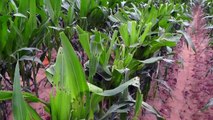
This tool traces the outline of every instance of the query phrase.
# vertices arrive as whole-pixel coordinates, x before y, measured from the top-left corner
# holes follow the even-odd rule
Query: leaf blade
[[[20,80],[19,67],[19,63],[17,62],[15,70],[15,74],[13,88],[12,104],[12,108],[13,114],[14,119],[19,120],[26,120],[27,112],[25,111],[27,111],[24,101],[24,99],[21,92]]]

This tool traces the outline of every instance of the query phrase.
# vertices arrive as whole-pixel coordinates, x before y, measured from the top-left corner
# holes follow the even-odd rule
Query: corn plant
[[[51,24],[48,15],[46,14],[45,5],[43,0],[34,0],[25,2],[22,0],[5,0],[0,2],[0,37],[0,64],[1,86],[0,90],[12,89],[13,84],[14,72],[17,60],[21,61],[20,62],[20,68],[24,91],[31,92],[30,84],[31,80],[35,89],[36,94],[38,97],[38,89],[39,89],[37,85],[36,76],[40,67],[42,67],[42,61],[46,55],[46,51],[52,49],[54,45],[51,45],[51,37],[54,35],[48,31]],[[40,58],[36,57],[37,52],[42,52],[38,49],[42,49],[44,50]],[[42,47],[48,44],[48,48],[43,49]]]
[[[133,73],[138,69],[133,67],[142,64],[137,60],[143,60],[147,59],[151,57],[164,46],[171,47],[175,46],[179,39],[180,39],[181,35],[180,33],[176,34],[177,33],[169,33],[170,29],[167,29],[168,33],[156,32],[159,31],[156,26],[159,25],[156,21],[162,15],[157,13],[156,8],[152,7],[150,15],[148,12],[144,11],[143,14],[138,10],[136,10],[131,13],[126,14],[122,12],[122,14],[125,14],[128,16],[128,14],[133,15],[134,12],[139,12],[138,14],[139,18],[141,16],[146,17],[139,21],[128,21],[129,17],[125,20],[121,19],[121,13],[119,12],[109,18],[114,22],[121,22],[121,24],[118,29],[119,29],[120,37],[115,37],[117,34],[116,30],[111,38],[107,38],[105,34],[100,36],[99,32],[95,31],[94,34],[91,41],[91,47],[90,47],[88,42],[90,37],[89,38],[89,34],[84,31],[78,29],[79,37],[82,45],[88,55],[90,60],[89,64],[92,64],[93,60],[90,58],[91,54],[92,48],[98,48],[96,51],[100,53],[92,53],[93,54],[97,55],[104,60],[108,60],[109,59],[104,59],[105,53],[109,53],[109,51],[113,51],[115,54],[114,65],[112,65],[112,70],[119,69],[124,69],[127,67],[131,67],[130,71]],[[169,17],[166,17],[161,20],[162,22],[159,27],[167,28],[172,24],[162,24]],[[93,42],[97,36],[98,42],[99,47],[92,47]],[[103,45],[108,39],[112,45]],[[162,10],[160,11],[165,11],[167,7],[161,6]],[[97,68],[99,60],[96,58],[98,61],[95,61],[96,65],[93,65]],[[172,10],[172,4],[168,7]],[[112,72],[107,71],[110,76]],[[100,60],[100,65],[103,66],[103,64]],[[102,67],[106,72],[107,74],[106,68]],[[114,49],[111,48],[114,43]],[[141,54],[141,48],[144,51]],[[134,20],[137,17],[133,17]],[[91,70],[89,73],[92,74]],[[105,64],[109,62],[104,62]],[[162,16],[164,16],[164,12]],[[169,16],[169,11],[168,14]],[[192,45],[194,44],[189,44]]]
[[[29,93],[24,92],[23,93],[21,89],[20,80],[19,61],[18,61],[15,68],[14,82],[13,87],[13,91],[0,91],[0,101],[5,100],[12,100],[12,107],[13,115],[13,119],[20,120],[29,120],[33,119],[37,120],[41,120],[40,116],[36,113],[36,112],[26,101],[36,102],[40,102],[47,105],[48,107],[48,104],[43,101],[39,99],[35,96]]]
[[[21,120],[26,120],[33,119],[37,120],[41,119],[36,112],[32,109],[30,105],[28,105],[26,101],[37,102],[43,103],[46,107],[47,111],[49,111],[52,119],[83,119],[87,118],[94,119],[94,113],[98,111],[98,107],[101,100],[105,97],[112,96],[117,94],[125,90],[128,86],[132,85],[138,88],[139,86],[139,80],[137,77],[122,84],[116,88],[109,90],[104,90],[87,82],[81,65],[75,52],[64,33],[60,33],[63,48],[60,48],[59,52],[57,56],[57,61],[53,68],[55,72],[50,72],[51,68],[47,71],[48,77],[51,82],[54,86],[50,95],[50,103],[47,103],[39,99],[33,95],[28,93],[22,92],[20,84],[19,66],[19,62],[17,62],[15,72],[14,79],[13,92],[7,91],[0,91],[1,96],[0,100],[8,100],[12,99],[13,107],[13,115],[14,119]],[[102,119],[106,118],[110,113],[114,112],[114,106],[117,110],[131,103],[134,103],[134,101],[130,102],[123,102],[125,103],[114,104],[110,110],[106,114],[102,116]],[[137,109],[135,115],[136,117],[139,113],[139,107],[142,103],[142,99],[138,96],[141,94],[138,94]],[[65,56],[71,56],[67,58],[73,58],[71,59],[66,59]],[[71,74],[68,76],[67,75],[67,73]],[[89,93],[92,92],[92,94]]]
[[[150,72],[146,72],[145,68],[158,61],[163,60],[168,61],[162,56],[158,56],[162,47],[168,47],[166,48],[174,47],[180,39],[182,35],[186,38],[186,44],[190,47],[195,51],[194,45],[191,41],[189,36],[184,32],[180,30],[175,33],[176,29],[172,26],[177,24],[180,25],[179,29],[183,29],[184,26],[183,23],[191,19],[186,14],[185,16],[173,13],[180,13],[180,11],[184,14],[185,11],[177,8],[182,5],[169,4],[163,5],[162,3],[159,7],[159,13],[156,6],[148,6],[147,8],[139,9],[133,4],[131,8],[124,6],[124,9],[122,9],[113,15],[110,15],[109,18],[115,25],[115,31],[109,34],[94,30],[93,29],[91,33],[84,31],[78,26],[77,29],[79,36],[79,40],[81,44],[88,56],[89,60],[87,66],[89,74],[88,76],[90,81],[91,82],[99,86],[103,86],[106,88],[117,86],[125,82],[125,77],[127,73],[129,76],[133,77],[137,71],[141,71],[140,74],[150,76]],[[146,99],[149,89],[150,85],[151,78],[148,77],[150,80],[146,81],[146,83],[142,76],[141,80],[145,82],[143,86],[141,86],[142,92],[144,95],[144,99]],[[129,72],[125,72],[125,68],[129,68]],[[108,85],[103,85],[104,83],[108,83]],[[170,22],[167,21],[171,18]],[[114,56],[110,56],[111,53]]]
[[[97,113],[100,117],[100,119],[104,119],[110,115],[110,114],[116,110],[120,109],[125,106],[127,106],[131,103],[134,103],[134,101],[130,102],[131,101],[127,102],[128,99],[121,100],[120,99],[118,103],[114,102],[107,112],[102,116],[102,109],[99,109],[99,103],[108,97],[113,96],[126,90],[129,85],[132,85],[139,88],[139,80],[137,77],[131,80],[127,80],[117,87],[111,90],[104,90],[96,86],[91,83],[87,83],[85,74],[79,61],[72,47],[64,33],[59,33],[62,41],[62,47],[59,51],[57,56],[57,60],[55,65],[47,70],[47,76],[50,81],[54,86],[53,93],[51,93],[50,106],[50,112],[52,119],[86,119],[84,118],[91,119],[98,118],[98,116],[93,116]],[[138,101],[136,101],[137,104],[137,109],[135,113],[136,117],[139,113],[140,107],[138,107],[142,104],[142,100],[139,94],[137,96]],[[140,94],[140,89],[137,90]],[[128,77],[124,79],[129,79]],[[69,76],[67,76],[68,74],[69,72]],[[92,94],[89,93],[92,92]],[[126,98],[126,93],[125,96]]]
[[[181,0],[176,1],[172,0],[157,1],[149,0],[82,0],[33,0],[29,1],[17,0],[0,1],[0,64],[2,67],[0,69],[1,78],[5,79],[7,72],[12,79],[13,91],[0,91],[0,100],[12,100],[14,116],[14,119],[33,119],[37,120],[41,119],[37,113],[29,106],[28,101],[44,104],[46,112],[50,115],[52,120],[65,119],[124,119],[137,119],[141,112],[141,106],[154,114],[159,119],[163,119],[156,110],[145,102],[149,91],[153,73],[157,70],[157,64],[161,61],[171,62],[172,60],[167,59],[172,53],[172,49],[183,35],[186,39],[186,44],[195,51],[194,46],[189,37],[183,30],[190,19],[188,3]],[[26,90],[30,92],[29,85],[32,72],[34,77],[32,80],[36,89],[36,75],[48,50],[49,59],[51,59],[51,48],[55,48],[58,52],[55,64],[46,69],[46,75],[49,81],[52,85],[50,96],[50,101],[47,103],[39,99],[32,94],[23,92]],[[77,40],[83,49],[88,58],[86,63],[80,64],[79,58],[76,54],[79,46]],[[41,48],[44,54],[39,59],[35,55]],[[133,116],[127,116],[132,108],[134,108]],[[22,91],[20,83],[20,76],[23,81]],[[166,49],[166,53],[161,52]],[[23,110],[23,112],[18,111]]]
[[[0,13],[2,14],[0,17],[0,29],[1,27],[0,34],[1,38],[0,39],[0,60],[1,58],[0,64],[2,67],[1,75],[5,78],[7,77],[5,77],[6,71],[13,80],[13,69],[15,68],[16,60],[17,60],[16,55],[17,51],[19,51],[19,58],[22,58],[23,61],[29,59],[33,60],[32,59],[32,57],[35,57],[35,52],[33,52],[35,47],[39,46],[42,40],[42,39],[45,35],[45,29],[46,21],[47,17],[43,16],[44,12],[45,11],[39,10],[40,4],[35,1],[37,0],[33,0],[28,2],[24,2],[20,0],[18,1],[11,1],[5,0],[0,2]],[[19,50],[26,47],[30,47],[34,49],[31,50]],[[27,68],[23,66],[21,66],[21,68],[23,72],[24,73]],[[37,18],[37,14],[41,14],[42,19]],[[24,62],[21,64],[29,64],[33,65],[30,63]],[[31,79],[25,75],[26,76],[24,80]],[[10,56],[12,55],[13,57]]]

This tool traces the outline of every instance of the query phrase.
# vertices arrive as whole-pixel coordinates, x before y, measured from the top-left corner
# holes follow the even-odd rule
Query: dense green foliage
[[[213,6],[213,1],[211,0],[204,0],[203,2],[203,6],[205,13],[205,17],[203,18],[207,21],[206,30],[207,28],[210,32],[209,33],[211,34],[209,34],[211,41],[210,40],[211,44],[212,45],[213,38],[212,40],[213,34],[213,10],[211,6]]]
[[[189,11],[190,10],[189,3],[185,3],[181,0],[166,0],[162,1],[146,0],[126,0],[122,1],[118,0],[31,0],[27,1],[23,0],[2,0],[0,3],[0,67],[0,100],[7,100],[12,99],[12,105],[13,117],[18,120],[41,119],[37,113],[28,105],[27,101],[38,102],[44,104],[46,112],[50,115],[52,120],[85,119],[113,119],[117,118],[124,119],[136,119],[141,113],[141,106],[156,115],[157,119],[163,119],[156,110],[145,102],[150,88],[150,84],[155,72],[154,79],[163,79],[158,70],[158,66],[159,62],[163,61],[168,64],[172,63],[171,56],[173,54],[172,49],[180,40],[182,36],[186,38],[186,44],[195,51],[194,46],[188,35],[184,31],[184,27],[189,25],[190,18]],[[47,103],[35,97],[31,91],[30,83],[31,81],[36,89],[36,96],[38,91],[36,77],[37,71],[43,67],[42,62],[47,53],[50,60],[52,48],[58,51],[55,64],[46,69],[46,74],[48,81],[53,85],[50,95],[50,101]],[[87,57],[84,58],[75,54],[81,52],[85,53]],[[131,108],[135,110],[132,116],[127,115],[131,112]],[[8,81],[12,86],[4,86]],[[42,55],[38,57],[37,52],[42,52]],[[20,85],[20,74],[22,79],[22,85]],[[5,91],[13,88],[13,92]],[[31,93],[26,93],[21,91],[26,91]],[[86,60],[87,62],[81,62]]]

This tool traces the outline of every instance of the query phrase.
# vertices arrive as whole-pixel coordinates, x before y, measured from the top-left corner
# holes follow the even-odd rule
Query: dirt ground
[[[209,74],[206,76],[207,71],[210,69],[213,64],[212,57],[213,59],[213,53],[212,49],[208,45],[208,38],[207,31],[204,29],[205,21],[206,20],[202,19],[203,15],[202,8],[199,6],[193,10],[193,21],[191,22],[191,26],[186,30],[190,35],[194,44],[195,44],[196,52],[192,50],[187,48],[185,42],[180,42],[178,46],[175,49],[176,55],[173,57],[178,61],[183,60],[183,66],[177,64],[170,66],[169,70],[168,79],[166,80],[168,85],[172,88],[171,94],[170,96],[169,92],[163,89],[159,89],[158,94],[154,97],[152,89],[147,102],[148,103],[156,108],[166,120],[213,120],[213,109],[210,108],[203,112],[201,112],[201,108],[207,103],[209,99],[213,97],[213,75]],[[145,115],[140,119],[147,120],[155,120],[156,118],[151,114],[145,112]]]

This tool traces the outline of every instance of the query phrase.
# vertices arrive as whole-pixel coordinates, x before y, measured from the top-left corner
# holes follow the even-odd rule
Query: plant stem
[[[32,68],[33,66],[32,70],[33,68],[33,82],[35,90],[36,96],[39,97],[38,93],[38,89],[36,77],[36,72],[35,68],[36,70],[35,63],[32,63]]]

